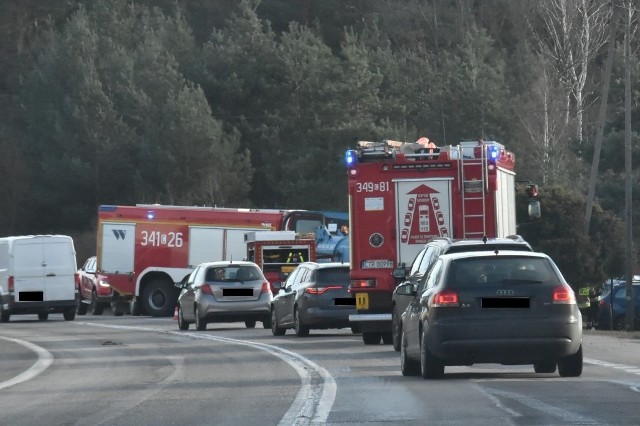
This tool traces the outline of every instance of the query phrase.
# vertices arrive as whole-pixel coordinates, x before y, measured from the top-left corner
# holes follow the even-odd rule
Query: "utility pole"
[[[625,132],[624,136],[625,142],[625,207],[626,241],[626,272],[625,276],[626,280],[626,315],[625,322],[627,331],[632,331],[634,327],[633,274],[632,214],[632,170],[631,129],[631,88],[630,65],[630,34],[631,20],[633,11],[632,6],[632,0],[625,0],[626,12],[624,50],[625,64]]]

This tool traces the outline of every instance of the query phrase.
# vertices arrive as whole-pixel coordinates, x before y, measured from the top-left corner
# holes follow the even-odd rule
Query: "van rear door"
[[[13,246],[13,269],[15,296],[16,302],[29,302],[44,301],[44,265],[42,243],[40,238],[15,239]]]
[[[44,276],[44,296],[46,301],[75,300],[75,287],[74,274],[76,271],[76,263],[72,240],[66,238],[44,237],[43,242]]]

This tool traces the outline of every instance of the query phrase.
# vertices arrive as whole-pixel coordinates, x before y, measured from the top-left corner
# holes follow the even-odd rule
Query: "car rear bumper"
[[[42,302],[15,302],[12,299],[8,304],[10,314],[32,314],[48,312],[51,313],[62,313],[72,309],[76,310],[79,303],[75,300],[46,301]]]
[[[212,322],[218,321],[223,322],[229,322],[242,321],[248,319],[254,319],[261,320],[265,318],[269,318],[271,314],[270,308],[271,298],[263,296],[262,295],[259,300],[249,301],[225,302],[213,302],[209,300],[205,301],[201,300],[199,307],[200,313],[205,321]]]
[[[581,321],[569,323],[547,322],[543,321],[536,325],[500,324],[488,324],[476,323],[463,326],[456,324],[439,325],[429,328],[427,343],[430,351],[436,356],[444,359],[448,365],[466,365],[479,363],[528,364],[550,358],[556,359],[576,353],[582,342],[582,326]]]
[[[350,315],[356,314],[355,308],[351,309],[324,309],[320,307],[309,307],[300,311],[300,317],[304,324],[313,328],[343,328],[350,327],[351,323],[349,319]]]

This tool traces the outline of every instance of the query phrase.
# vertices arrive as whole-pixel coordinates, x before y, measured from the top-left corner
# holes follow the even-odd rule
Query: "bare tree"
[[[605,0],[541,0],[534,2],[540,21],[532,23],[533,34],[538,46],[539,52],[550,59],[555,68],[558,78],[566,88],[565,108],[564,113],[565,121],[568,125],[571,116],[572,98],[575,103],[576,131],[576,138],[582,145],[583,137],[583,116],[585,105],[585,86],[588,76],[590,63],[606,42],[607,27],[612,9],[610,2]]]

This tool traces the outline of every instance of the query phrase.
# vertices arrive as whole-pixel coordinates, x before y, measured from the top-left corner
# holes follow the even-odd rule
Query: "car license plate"
[[[291,266],[282,266],[281,268],[281,272],[284,273],[289,273],[293,271],[296,267],[297,266],[293,265]]]
[[[376,269],[389,268],[393,268],[393,261],[391,260],[364,260],[366,261],[362,261],[362,269]]]
[[[235,296],[253,296],[253,289],[246,289],[227,288],[223,289],[223,295],[224,297]]]
[[[356,309],[359,310],[368,310],[369,308],[369,300],[368,293],[356,293]]]

